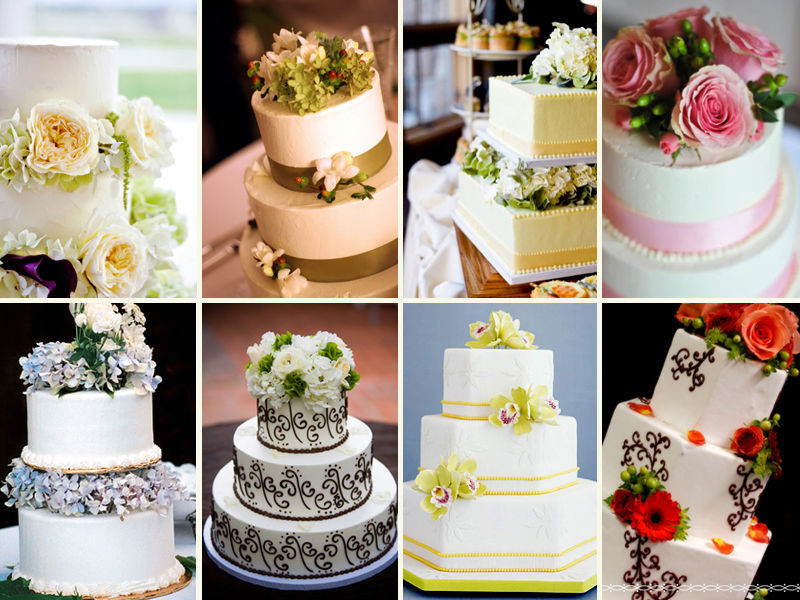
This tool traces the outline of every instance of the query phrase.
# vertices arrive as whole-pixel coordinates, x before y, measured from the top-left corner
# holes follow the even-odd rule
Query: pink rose
[[[742,338],[749,350],[759,359],[767,360],[773,357],[788,345],[792,343],[792,353],[795,354],[800,348],[800,335],[797,331],[798,317],[784,306],[759,303],[747,306],[743,311],[736,324],[735,329],[739,330]]]
[[[660,139],[660,147],[663,153],[667,155],[670,155],[679,149],[680,143],[678,136],[673,133],[665,132]]]
[[[614,39],[609,42],[603,53],[603,89],[606,96],[614,101],[633,106],[641,95],[658,92],[664,95],[670,95],[677,89],[679,82],[671,59],[662,40],[658,38],[651,38],[641,26],[623,28]]]
[[[765,128],[765,123],[761,121],[758,121],[756,130],[751,137],[751,141],[755,142],[760,140],[763,136]]]
[[[766,36],[757,28],[737,22],[733,18],[714,17],[712,21],[714,26],[713,50],[717,63],[726,65],[735,71],[746,81],[757,81],[765,73],[775,73],[779,65],[784,63],[782,51]]]
[[[622,106],[617,106],[615,113],[615,122],[618,126],[624,130],[628,131],[632,130],[631,122],[631,113],[629,108]]]
[[[694,32],[701,38],[705,37],[711,42],[712,29],[705,17],[709,10],[706,6],[698,9],[687,9],[678,11],[672,14],[645,21],[644,26],[647,31],[651,36],[660,37],[666,42],[674,35],[683,36],[682,24],[683,20],[688,19],[692,24]]]
[[[757,123],[752,109],[753,103],[752,95],[745,83],[732,69],[723,65],[705,66],[692,75],[682,91],[676,95],[676,102],[671,118],[671,127],[684,143],[693,147],[704,146],[714,148],[722,148],[741,145],[756,131]]]

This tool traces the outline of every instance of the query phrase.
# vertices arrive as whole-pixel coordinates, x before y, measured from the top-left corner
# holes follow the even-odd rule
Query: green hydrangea
[[[187,228],[186,217],[178,213],[174,191],[159,188],[154,185],[154,179],[149,177],[133,179],[131,189],[131,208],[130,217],[132,225],[162,215],[166,216],[169,224],[175,228],[172,234],[172,239],[179,245],[185,241],[187,236]]]
[[[19,192],[23,186],[31,181],[42,184],[46,179],[43,175],[28,167],[24,159],[29,155],[30,137],[17,111],[11,119],[0,120],[0,181],[9,185]]]

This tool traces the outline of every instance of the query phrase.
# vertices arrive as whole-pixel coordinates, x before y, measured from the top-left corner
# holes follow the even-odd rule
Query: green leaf
[[[798,97],[798,93],[785,92],[779,94],[774,97],[781,102],[784,107],[788,106],[794,103]]]
[[[348,375],[345,380],[346,384],[343,388],[348,391],[352,390],[355,386],[360,380],[360,375],[356,371],[351,369]]]
[[[766,123],[770,123],[777,122],[778,119],[774,112],[765,109],[760,106],[756,106],[755,111],[757,119]]]
[[[268,354],[263,357],[258,361],[258,365],[259,373],[270,373],[271,369],[274,362],[274,355]]]
[[[277,335],[273,344],[273,350],[279,351],[283,346],[292,344],[292,333],[287,331],[285,334],[279,334]]]
[[[757,92],[753,94],[754,104],[760,104],[768,98],[769,98],[771,93],[769,90]]]
[[[328,342],[324,348],[319,351],[319,355],[323,356],[334,362],[343,356],[343,353],[336,343],[332,342]]]
[[[192,556],[186,556],[176,555],[176,558],[180,564],[184,566],[187,569],[193,574],[196,572],[196,557]]]
[[[29,580],[19,578],[12,580],[10,578],[0,581],[0,600],[82,600],[82,596],[74,595],[65,596],[59,595],[39,594],[34,592],[29,589]]]

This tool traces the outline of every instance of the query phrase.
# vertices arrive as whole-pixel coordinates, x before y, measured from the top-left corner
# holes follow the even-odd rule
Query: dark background
[[[633,304],[629,303],[603,303],[603,382],[602,427],[605,434],[614,409],[618,403],[642,397],[651,397],[668,352],[674,333],[680,326],[674,315],[680,304],[668,303]],[[800,538],[796,494],[800,480],[800,449],[797,432],[800,409],[798,398],[800,391],[800,378],[789,377],[773,410],[781,415],[779,439],[784,471],[781,478],[770,478],[762,495],[755,513],[759,520],[767,524],[771,532],[771,540],[754,582],[758,584],[799,583],[800,579],[796,566],[797,545]],[[794,312],[800,315],[800,304],[784,304]],[[771,591],[768,598],[773,598],[778,594]]]
[[[146,343],[153,348],[153,357],[156,363],[156,372],[163,380],[153,395],[154,425],[155,442],[162,450],[163,460],[179,465],[188,462],[194,463],[196,455],[196,305],[192,303],[177,303],[161,304],[141,302],[140,306],[146,318]],[[7,465],[20,454],[27,441],[27,423],[24,385],[20,378],[19,358],[28,355],[38,342],[69,341],[74,340],[74,322],[65,303],[5,303],[0,306],[0,319],[4,324],[3,342],[0,348],[0,458],[0,480],[11,470]],[[17,524],[16,509],[4,506],[6,496],[0,493],[0,528]]]

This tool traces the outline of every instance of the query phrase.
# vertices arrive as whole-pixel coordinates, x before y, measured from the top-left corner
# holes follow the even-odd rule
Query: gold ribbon
[[[287,256],[287,262],[294,268],[300,268],[302,275],[311,281],[320,282],[332,282],[347,281],[369,276],[388,269],[397,263],[398,241],[396,238],[390,242],[370,251],[352,256],[334,259],[305,259]]]
[[[276,162],[268,157],[271,175],[275,181],[284,187],[291,190],[318,193],[318,186],[311,184],[312,179],[317,167],[291,167]],[[353,164],[369,176],[375,175],[390,159],[392,151],[388,131],[383,138],[374,146],[365,152],[353,157]],[[302,188],[298,188],[297,177],[307,177],[310,184]]]

